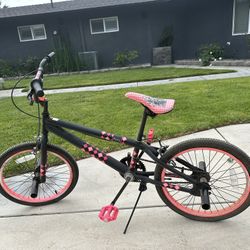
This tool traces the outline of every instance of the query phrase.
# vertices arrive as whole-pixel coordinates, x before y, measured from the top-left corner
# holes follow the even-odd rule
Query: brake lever
[[[34,102],[33,93],[33,92],[34,91],[30,90],[27,96],[28,102],[29,100],[29,105],[31,105],[32,106]]]

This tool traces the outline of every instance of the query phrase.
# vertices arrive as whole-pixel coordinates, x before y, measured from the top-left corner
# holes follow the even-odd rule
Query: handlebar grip
[[[51,52],[48,56],[50,58],[52,58],[55,54],[55,52]]]
[[[36,96],[38,97],[42,97],[44,96],[44,92],[41,85],[41,81],[35,79],[35,81],[34,79],[31,83],[31,87],[34,91]]]

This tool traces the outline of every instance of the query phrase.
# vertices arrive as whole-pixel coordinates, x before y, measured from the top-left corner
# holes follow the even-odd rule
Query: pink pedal
[[[116,207],[112,205],[108,205],[108,206],[103,207],[99,213],[99,217],[102,221],[106,222],[110,222],[116,220],[119,212],[119,209]]]

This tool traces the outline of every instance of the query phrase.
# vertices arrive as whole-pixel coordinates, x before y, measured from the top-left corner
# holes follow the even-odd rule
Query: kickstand
[[[128,221],[124,231],[123,234],[126,234],[127,230],[132,218],[138,203],[141,197],[142,192],[146,191],[147,189],[147,187],[145,183],[141,182],[139,188],[140,193],[139,194],[134,206]]]

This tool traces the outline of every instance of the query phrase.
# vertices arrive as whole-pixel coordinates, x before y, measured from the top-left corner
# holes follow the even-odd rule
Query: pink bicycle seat
[[[125,94],[126,97],[135,101],[142,104],[142,105],[146,107],[152,112],[155,114],[164,114],[169,112],[173,110],[175,102],[175,100],[171,99],[160,99],[152,97],[137,93],[133,92],[129,92]]]

